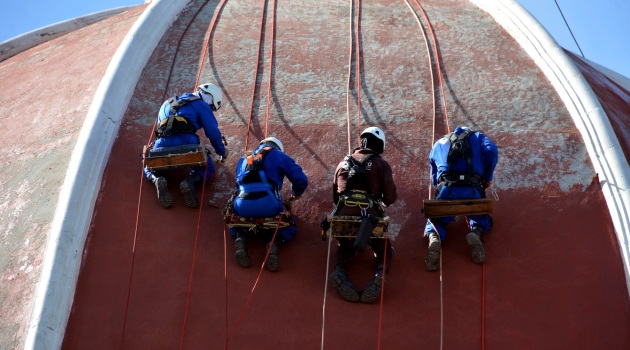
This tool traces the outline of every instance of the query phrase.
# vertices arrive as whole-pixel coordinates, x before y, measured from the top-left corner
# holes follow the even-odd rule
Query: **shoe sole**
[[[235,257],[238,265],[245,268],[250,266],[251,264],[251,260],[246,248],[244,242],[237,240],[235,244]]]
[[[441,243],[439,240],[431,243],[428,249],[426,259],[426,267],[427,271],[432,272],[436,271],[439,267],[439,260],[441,248]]]
[[[199,201],[195,192],[194,189],[189,186],[188,182],[184,181],[185,182],[180,183],[180,190],[184,198],[184,201],[187,206],[193,208],[198,208],[199,206]]]
[[[329,280],[333,287],[337,289],[338,294],[345,300],[351,302],[357,302],[361,299],[358,293],[349,283],[345,283],[339,276],[334,273],[329,276]]]
[[[379,299],[381,295],[383,280],[383,278],[379,276],[376,276],[371,283],[361,294],[360,298],[361,302],[366,303],[372,303]]]
[[[274,272],[278,271],[279,267],[279,261],[278,256],[279,255],[270,253],[268,257],[267,256],[267,261],[265,265],[266,269],[272,272]]]
[[[157,183],[157,192],[158,200],[161,206],[166,209],[172,207],[173,203],[173,200],[171,195],[168,189],[168,185],[166,179],[162,178],[158,178]]]
[[[471,257],[473,261],[477,264],[482,264],[486,261],[485,252],[480,237],[472,232],[467,234],[466,239],[467,244],[471,247]]]

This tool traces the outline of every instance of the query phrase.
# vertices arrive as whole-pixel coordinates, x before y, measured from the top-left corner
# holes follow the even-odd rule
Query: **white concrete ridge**
[[[120,13],[128,10],[136,6],[126,6],[99,12],[71,19],[40,28],[15,37],[0,43],[0,62],[5,60],[31,48],[48,41],[59,37],[76,30],[100,21]]]
[[[523,48],[533,59],[550,81],[563,101],[582,136],[595,170],[598,175],[614,226],[620,247],[626,276],[626,285],[630,293],[630,245],[629,241],[630,231],[630,167],[608,118],[594,93],[571,59],[534,17],[514,0],[469,0],[474,4],[491,15]]]
[[[84,247],[96,199],[99,191],[104,170],[121,122],[142,70],[161,38],[189,1],[154,0],[147,8],[128,33],[115,54],[96,92],[73,152],[56,209],[49,236],[40,279],[35,298],[24,349],[60,349],[73,301]]]

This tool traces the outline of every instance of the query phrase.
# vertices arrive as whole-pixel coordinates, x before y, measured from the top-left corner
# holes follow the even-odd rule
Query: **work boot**
[[[361,302],[366,303],[372,303],[380,298],[383,282],[384,279],[382,275],[382,271],[377,271],[375,275],[372,279],[370,283],[362,292],[360,298]]]
[[[279,266],[278,251],[278,245],[270,243],[268,243],[266,248],[269,252],[265,266],[268,270],[272,272],[276,272],[278,270]]]
[[[485,251],[482,242],[480,238],[480,231],[476,226],[471,232],[466,235],[466,243],[470,246],[471,252],[471,257],[473,261],[477,264],[483,264],[485,261]]]
[[[347,273],[345,270],[337,268],[334,272],[329,275],[328,279],[332,286],[337,289],[339,295],[345,300],[351,302],[358,302],[360,299],[359,293],[353,287],[348,278]]]
[[[173,200],[171,195],[168,189],[168,184],[166,178],[161,176],[160,177],[152,176],[152,181],[156,187],[158,200],[160,204],[163,208],[170,208],[173,204]]]
[[[247,242],[244,237],[240,237],[235,240],[235,257],[238,265],[245,268],[250,266],[251,262],[250,257],[248,253]]]
[[[439,260],[441,248],[441,244],[439,236],[436,232],[432,232],[429,236],[429,244],[428,248],[425,263],[426,261],[426,267],[427,271],[432,272],[436,271],[439,267]]]
[[[199,200],[195,191],[194,181],[193,181],[192,177],[188,177],[187,179],[183,180],[180,184],[180,190],[184,198],[184,201],[187,206],[193,208],[199,208]]]

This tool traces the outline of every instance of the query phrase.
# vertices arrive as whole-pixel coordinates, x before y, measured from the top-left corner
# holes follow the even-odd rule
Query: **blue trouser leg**
[[[455,199],[475,199],[484,198],[479,190],[471,186],[450,186],[452,187],[443,186],[435,199],[442,199],[446,200]],[[450,217],[446,217],[431,219],[427,220],[424,233],[427,238],[431,232],[435,232],[437,230],[441,240],[444,240],[446,235],[446,226],[456,218],[452,216]],[[490,215],[485,214],[483,215],[474,215],[467,217],[470,228],[477,226],[482,229],[482,233],[486,231],[491,227],[492,223]]]

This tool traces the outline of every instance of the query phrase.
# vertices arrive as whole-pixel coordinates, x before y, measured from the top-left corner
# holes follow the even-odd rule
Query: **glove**
[[[328,218],[324,218],[320,224],[320,226],[322,230],[321,235],[322,241],[325,241],[326,239],[326,233],[330,228],[330,223],[328,220]]]
[[[229,154],[229,151],[226,147],[225,150],[224,155],[221,155],[219,158],[219,160],[222,164],[226,158],[227,158]]]
[[[481,184],[483,188],[488,188],[492,185],[492,181],[488,181],[482,180]]]

